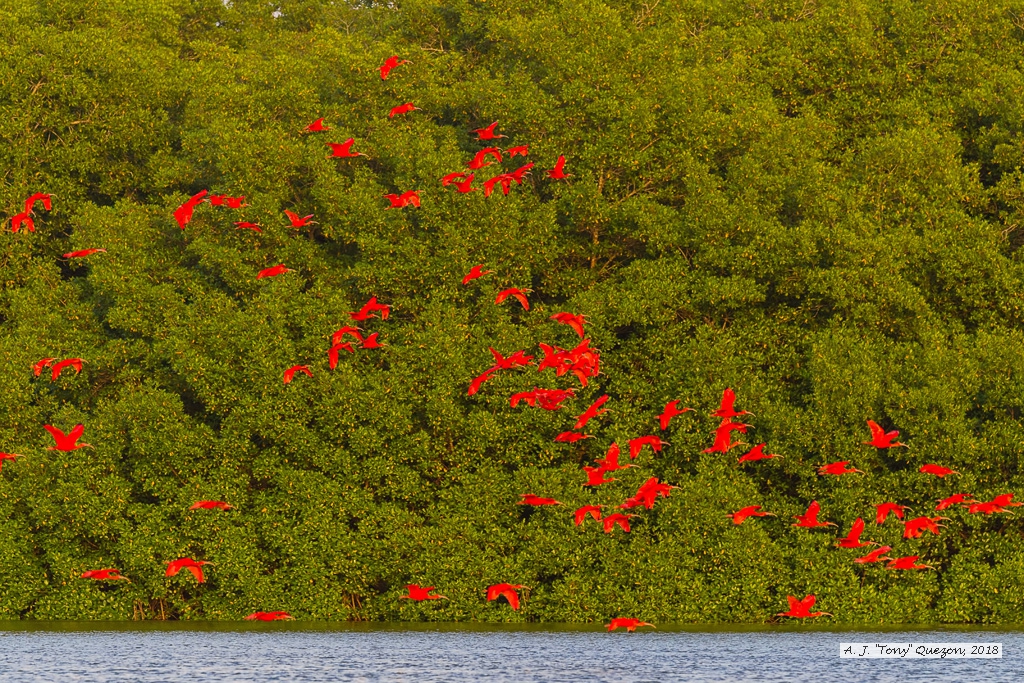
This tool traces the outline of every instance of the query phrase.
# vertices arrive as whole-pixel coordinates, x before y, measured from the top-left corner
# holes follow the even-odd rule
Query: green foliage
[[[852,3],[639,1],[353,2],[176,0],[0,1],[0,158],[2,215],[13,216],[35,190],[56,194],[52,212],[36,211],[36,232],[3,233],[0,249],[0,450],[24,455],[0,470],[0,619],[238,618],[255,610],[285,609],[303,619],[597,621],[627,614],[655,622],[766,622],[785,608],[785,595],[817,593],[819,606],[844,623],[1010,623],[1021,619],[1024,560],[1020,520],[950,509],[942,534],[904,541],[896,523],[874,526],[874,504],[894,500],[926,515],[940,497],[967,491],[982,499],[1021,488],[1024,397],[1024,163],[1022,119],[1024,8],[1017,2],[866,0]],[[583,314],[603,372],[588,385],[531,369],[501,372],[470,398],[465,387],[491,364],[489,345],[503,352],[578,343],[571,330],[548,319],[559,310]],[[470,131],[498,119],[506,146],[528,144],[534,173],[508,195],[454,194],[436,182],[481,148]],[[870,522],[864,535],[937,567],[937,572],[896,572],[851,563],[856,551],[835,549],[835,533],[789,526],[813,498],[843,534],[858,516]],[[610,443],[657,432],[656,414],[672,398],[698,410],[674,419],[664,449],[595,491],[582,486],[581,465],[601,456]],[[718,420],[708,417],[729,385],[754,426],[745,439],[785,458],[739,466],[734,455],[704,454]],[[680,487],[622,532],[572,524],[571,509],[596,502],[611,510],[651,475]],[[326,362],[329,337],[372,295],[394,307],[390,319],[365,322],[388,346]],[[172,220],[173,209],[200,189],[247,197],[244,210],[201,205],[184,232]],[[508,396],[535,386],[578,389],[561,412],[509,407]],[[570,445],[552,441],[592,400],[607,392],[610,412],[587,426],[598,437]],[[42,424],[69,429],[81,421],[92,449],[55,452]],[[911,448],[880,451],[864,445],[868,418],[899,431]],[[529,585],[521,611],[483,599],[486,586],[500,581]],[[44,356],[85,358],[83,373],[32,377],[31,365]],[[186,572],[167,579],[163,564],[184,555],[212,561],[201,586]],[[387,211],[381,194],[419,188],[422,208]],[[399,598],[408,582],[436,586],[449,600],[416,603]],[[323,142],[350,138],[369,159],[329,159]],[[531,309],[492,304],[498,290],[531,287]],[[819,478],[817,465],[850,459],[865,475]],[[726,513],[757,503],[778,515],[732,525]],[[131,581],[89,582],[82,571],[117,566]],[[528,509],[515,503],[526,492],[556,497],[561,507]],[[929,461],[963,472],[939,481],[916,472]],[[376,68],[392,53],[412,60],[381,81]],[[555,182],[543,176],[562,153],[572,178]],[[289,228],[283,210],[316,215],[310,228]],[[235,510],[187,510],[199,499],[227,499]],[[460,277],[480,262],[496,273],[463,287]],[[95,246],[108,250],[84,260],[63,261],[62,253]],[[313,371],[284,386],[283,369],[301,363]],[[260,281],[255,274],[280,262],[295,272]],[[389,120],[388,109],[408,100],[423,110]],[[324,135],[303,132],[319,116],[333,129]],[[514,167],[507,164],[479,170],[477,182]],[[263,233],[233,229],[237,219],[258,222]]]

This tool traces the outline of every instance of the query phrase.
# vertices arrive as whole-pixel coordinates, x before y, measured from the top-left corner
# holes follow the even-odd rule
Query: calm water
[[[116,627],[106,630],[31,629],[23,625],[0,626],[0,681],[137,681],[141,682],[194,681],[238,682],[261,681],[407,681],[415,683],[477,681],[541,682],[570,681],[648,682],[653,681],[884,682],[1024,681],[1024,632],[946,631],[835,632],[815,631],[690,632],[661,630],[630,634],[577,630],[469,630],[446,628],[315,628],[261,626],[231,630],[215,626],[162,630]],[[839,642],[1003,642],[1005,654],[1001,660],[839,660]]]

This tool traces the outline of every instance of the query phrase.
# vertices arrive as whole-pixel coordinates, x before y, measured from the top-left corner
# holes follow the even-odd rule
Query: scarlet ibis
[[[529,151],[528,145],[522,145],[509,148],[505,151],[509,159],[513,158],[518,155],[527,156]]]
[[[519,301],[525,310],[529,310],[529,303],[526,296],[531,290],[527,289],[513,288],[508,288],[498,293],[495,300],[495,304],[500,304],[510,297],[514,298]]]
[[[672,489],[678,488],[678,487],[658,482],[658,477],[651,477],[639,487],[636,494],[618,507],[621,509],[630,509],[642,505],[647,509],[653,509],[655,502],[659,496],[668,497]]]
[[[554,168],[546,171],[548,178],[553,180],[564,179],[573,175],[564,173],[565,159],[564,155],[560,155],[557,160]]]
[[[477,140],[480,141],[506,138],[506,136],[495,134],[494,130],[498,123],[498,121],[496,121],[484,128],[475,129],[471,131],[477,133]]]
[[[493,192],[495,185],[500,183],[502,189],[503,195],[507,196],[510,193],[511,185],[514,179],[510,174],[499,174],[485,181],[483,185],[484,187],[484,197],[490,197]]]
[[[631,530],[629,519],[637,515],[622,513],[615,513],[602,519],[604,534],[612,533],[616,525],[625,532],[630,532]]]
[[[746,506],[734,513],[727,513],[732,519],[734,525],[739,525],[749,517],[753,517],[774,516],[774,514],[762,510],[760,505]]]
[[[25,213],[32,214],[36,202],[41,202],[45,210],[48,211],[52,210],[52,197],[56,195],[45,193],[37,192],[28,197],[25,201],[24,205]]]
[[[403,599],[408,599],[419,602],[426,600],[430,600],[447,599],[447,597],[439,594],[431,595],[430,593],[435,590],[434,586],[421,587],[419,584],[408,584],[406,587],[408,591],[407,595],[399,596]]]
[[[922,516],[915,519],[904,521],[905,529],[903,539],[919,538],[925,530],[929,531],[935,535],[939,535],[939,528],[945,526],[937,523],[941,520],[948,520],[948,518],[940,517],[930,517]]]
[[[483,383],[491,379],[498,368],[494,367],[491,367],[480,375],[473,379],[470,384],[466,394],[471,396],[476,394],[479,390]]]
[[[560,409],[564,401],[575,396],[575,391],[572,389],[545,389],[535,388],[532,392],[538,406],[547,411],[552,411]]]
[[[307,215],[303,217],[298,216],[297,214],[289,210],[284,210],[285,215],[289,220],[292,228],[298,228],[307,227],[310,225],[316,224],[316,222],[311,220],[313,218],[314,214]]]
[[[581,339],[585,337],[583,325],[587,322],[582,314],[574,314],[566,312],[560,312],[549,317],[559,323],[566,325],[573,329]]]
[[[691,412],[694,410],[688,407],[678,408],[679,400],[672,400],[666,404],[662,413],[658,416],[660,428],[663,431],[667,429],[672,419],[687,412]]]
[[[864,473],[856,468],[846,468],[850,461],[839,461],[820,466],[817,471],[820,476],[831,475],[839,476],[852,473]]]
[[[718,417],[728,420],[742,415],[753,415],[747,411],[734,411],[734,405],[736,396],[734,391],[730,388],[726,388],[723,393],[719,409],[712,413],[711,416]]]
[[[173,561],[167,562],[168,566],[164,575],[168,577],[174,576],[184,569],[192,573],[198,583],[204,583],[205,579],[203,573],[202,566],[207,565],[212,565],[212,562],[199,560],[199,561],[189,558],[180,558]]]
[[[390,201],[390,206],[385,209],[399,208],[403,208],[410,205],[418,208],[421,206],[419,194],[417,190],[410,190],[399,194],[386,194],[382,196]]]
[[[575,526],[580,526],[588,516],[592,517],[595,521],[601,521],[601,505],[588,505],[576,509],[574,513],[574,518]]]
[[[1008,493],[1004,494],[1001,494],[994,497],[991,502],[1000,506],[1009,507],[1024,506],[1024,503],[1018,502],[1012,502],[1015,494],[1013,493]]]
[[[196,207],[206,201],[205,198],[208,192],[205,188],[187,200],[174,211],[174,217],[181,229],[185,229],[185,227],[191,220]]]
[[[742,456],[738,459],[738,463],[757,461],[765,459],[779,458],[783,458],[783,456],[775,454],[764,454],[765,443],[761,443],[756,446],[750,451]]]
[[[912,570],[935,569],[934,567],[922,564],[918,565],[916,562],[920,556],[907,556],[896,558],[889,558],[888,565],[884,568],[892,570]]]
[[[65,368],[70,367],[76,370],[76,375],[82,371],[83,365],[83,359],[77,357],[62,360],[51,367],[51,381],[55,381],[60,375]]]
[[[361,308],[359,312],[360,315],[367,315],[367,317],[375,317],[372,313],[376,311],[380,311],[380,318],[383,320],[388,320],[390,312],[390,305],[379,303],[376,296],[372,296]],[[353,317],[350,312],[350,318]]]
[[[49,357],[39,359],[33,366],[33,371],[35,376],[39,377],[43,369],[50,366],[56,358]]]
[[[818,528],[828,526],[838,526],[834,523],[828,522],[819,522],[818,517],[820,506],[816,500],[811,502],[805,514],[793,517],[799,521],[791,526],[806,528]]]
[[[502,369],[513,369],[517,367],[524,367],[530,364],[534,356],[527,356],[523,350],[518,350],[506,358],[499,352],[492,347],[488,347],[495,362],[495,367]]]
[[[742,445],[747,445],[743,442],[731,442],[731,431],[739,431],[744,434],[749,425],[731,422],[730,418],[724,418],[722,422],[716,430],[714,442],[712,446],[702,451],[703,453],[728,452],[731,448]]]
[[[211,206],[225,206],[227,203],[228,196],[223,194],[210,194],[207,198]]]
[[[350,138],[342,143],[325,143],[331,148],[332,152],[329,158],[354,158],[360,156],[366,157],[367,155],[361,152],[352,152],[351,148],[354,143],[354,138]]]
[[[650,446],[655,453],[660,452],[663,446],[670,444],[655,436],[644,436],[633,439],[629,441],[629,454],[631,460],[636,458],[640,453],[644,446]]]
[[[233,197],[229,196],[225,198],[225,202],[228,208],[232,209],[236,209],[243,208],[249,206],[248,204],[244,202],[246,196]]]
[[[816,597],[814,594],[810,594],[801,600],[791,595],[787,595],[787,599],[789,606],[789,611],[777,614],[777,616],[785,616],[795,618],[810,618],[822,616],[834,616],[830,613],[824,612],[811,612],[810,610],[815,605]]]
[[[535,165],[532,161],[510,172],[509,174],[516,183],[520,185],[522,184],[525,176]]]
[[[468,273],[462,278],[462,285],[467,285],[472,281],[488,274],[491,274],[495,271],[487,270],[483,270],[483,264],[479,264],[472,267]]]
[[[606,625],[607,630],[610,632],[619,628],[625,628],[629,632],[635,632],[636,628],[646,626],[657,628],[652,624],[633,618],[620,618],[612,618],[609,624]]]
[[[940,477],[944,477],[950,474],[960,474],[960,473],[946,467],[935,464],[925,464],[919,468],[919,472],[927,474],[931,474]]]
[[[863,532],[865,524],[863,519],[858,517],[852,525],[850,530],[847,536],[840,539],[837,544],[838,547],[851,549],[874,545],[878,543],[860,541],[860,537]]]
[[[345,326],[333,332],[331,340],[332,345],[336,345],[343,340],[344,336],[349,335],[353,336],[356,340],[360,342],[364,339],[361,333],[361,328],[354,326]]]
[[[347,342],[340,342],[331,346],[328,350],[329,366],[331,370],[335,369],[339,362],[340,351],[344,350],[353,355],[355,351],[351,343]]]
[[[468,177],[472,177],[472,174],[468,175],[466,173],[458,172],[455,172],[444,175],[441,179],[441,183],[444,188],[460,180],[466,179]]]
[[[856,563],[863,564],[877,563],[875,562],[890,560],[891,558],[883,556],[893,548],[890,546],[882,546],[862,557],[852,560]]]
[[[382,348],[386,345],[378,341],[379,333],[375,332],[367,336],[360,344],[360,348],[368,350]]]
[[[975,501],[968,499],[972,498],[972,494],[968,494],[958,493],[946,498],[939,500],[935,510],[940,511],[945,509],[953,505],[964,503],[970,503]]]
[[[286,384],[290,383],[297,372],[301,372],[310,377],[314,377],[309,367],[305,365],[295,365],[284,371],[283,378],[283,383]]]
[[[458,193],[465,194],[476,191],[471,185],[475,176],[471,174],[463,181],[454,183],[456,189]]]
[[[100,248],[92,248],[88,249],[78,250],[63,254],[62,257],[66,259],[83,258],[96,253],[106,252],[106,249]]]
[[[319,118],[309,125],[304,129],[308,132],[322,132],[331,130],[331,128],[324,123],[324,118]]]
[[[245,620],[271,621],[286,620],[290,620],[294,618],[285,611],[277,611],[269,612],[257,611],[242,618]]]
[[[294,272],[293,269],[288,268],[282,264],[278,264],[278,265],[268,268],[260,270],[256,278],[257,280],[269,277],[274,277],[289,272]]]
[[[492,585],[487,588],[487,601],[493,601],[504,595],[513,610],[518,610],[520,605],[519,599],[518,590],[526,587],[519,584],[500,583]]]
[[[260,225],[256,223],[241,221],[243,222],[235,222],[236,230],[241,229],[248,229],[258,233],[263,233]]]
[[[517,502],[518,505],[541,506],[556,505],[560,505],[560,502],[552,498],[546,498],[537,496],[531,493],[521,494],[521,500]]]
[[[558,434],[553,441],[567,443],[575,443],[581,440],[589,438],[594,438],[593,435],[581,434],[571,431],[566,431]]]
[[[131,581],[126,577],[121,575],[119,569],[113,568],[105,568],[107,569],[92,570],[88,570],[82,573],[80,578],[98,580],[122,580]]]
[[[91,444],[81,443],[77,443],[84,433],[84,425],[79,422],[71,431],[66,434],[60,430],[48,424],[44,425],[44,429],[48,430],[55,442],[55,447],[48,447],[48,450],[56,450],[64,452],[72,451],[86,447],[92,448]]]
[[[590,420],[606,413],[608,409],[600,409],[610,398],[606,393],[594,401],[583,413],[578,416],[573,428],[577,430],[583,429]]]
[[[396,54],[387,58],[381,66],[380,69],[380,75],[382,80],[386,80],[391,70],[399,66],[412,63],[408,60],[400,60]]]
[[[212,500],[201,500],[192,504],[189,508],[189,510],[197,510],[202,509],[207,510],[216,509],[226,511],[235,508],[224,501]]]
[[[903,520],[904,518],[904,511],[910,509],[910,506],[901,505],[894,503],[889,502],[877,505],[876,506],[876,524],[882,524],[890,513],[894,514],[898,519]]]
[[[615,478],[604,478],[607,471],[602,467],[596,467],[584,466],[583,469],[587,474],[587,481],[585,485],[594,487],[615,481]]]
[[[597,464],[607,471],[615,471],[636,466],[630,464],[620,465],[618,461],[621,451],[617,443],[612,443],[608,449],[603,460],[597,461]]]
[[[17,233],[24,226],[28,232],[35,232],[34,220],[28,212],[23,212],[17,214],[12,217],[12,232]]]
[[[21,455],[13,453],[0,452],[0,471],[2,471],[3,466],[3,462],[6,460],[14,461],[19,457],[25,457]]]
[[[905,447],[908,445],[893,441],[899,436],[899,432],[894,430],[887,432],[872,420],[867,420],[867,424],[871,432],[872,440],[862,443],[866,445],[872,445],[878,448]]]
[[[414,106],[412,102],[407,102],[391,109],[389,113],[389,118],[393,118],[397,115],[409,113],[416,110],[420,110],[420,108]]]
[[[478,151],[471,160],[467,163],[467,167],[471,170],[479,170],[492,164],[487,159],[488,156],[494,157],[499,164],[502,160],[500,150],[496,147],[490,147]]]
[[[1009,512],[1009,511],[992,501],[988,501],[984,502],[973,502],[966,505],[970,514],[977,514],[979,513],[987,515],[995,513],[1000,513]]]

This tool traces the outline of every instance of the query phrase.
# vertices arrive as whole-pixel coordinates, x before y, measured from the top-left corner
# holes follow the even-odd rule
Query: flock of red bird
[[[583,388],[600,372],[600,352],[589,345],[583,315],[560,311],[550,319],[571,328],[581,340],[571,349],[541,343],[537,371],[554,370],[556,377],[574,376]],[[606,534],[631,531],[630,520],[638,515],[618,510],[652,509],[659,497],[668,497],[674,487],[651,476],[610,514],[605,514],[605,505],[586,505],[573,511],[574,524],[580,528],[588,517],[600,524]],[[603,458],[584,468],[585,486],[598,487],[617,480],[606,475],[638,465],[633,464],[647,446],[656,454],[669,444],[656,435],[642,435],[628,441],[629,464],[620,464],[620,445],[612,443]],[[732,442],[732,432],[746,434],[751,425],[733,420],[751,413],[734,410],[735,393],[725,388],[719,408],[710,415],[721,419],[710,447],[704,453],[727,453],[744,442]],[[382,349],[378,331],[365,336],[361,327],[349,324],[334,332],[327,352],[330,370],[336,368],[341,350],[352,355],[358,349]],[[947,518],[925,516],[904,520],[908,506],[885,501],[877,505],[876,524],[881,525],[891,514],[905,523],[904,539],[919,538],[926,531],[937,535]],[[555,412],[576,395],[574,389],[535,388],[510,396],[510,407],[524,406]],[[174,210],[173,217],[183,230],[192,219],[195,209],[203,203],[234,209],[246,208],[245,196],[211,195],[203,189]],[[496,373],[534,365],[535,357],[520,350],[506,357],[492,347],[493,364],[470,382],[467,394],[473,397]],[[958,493],[938,501],[937,511],[960,504],[973,514],[1001,513],[1016,505],[1011,492],[987,501],[975,501],[968,494]],[[594,437],[582,431],[590,421],[604,414],[609,395],[603,395],[578,416],[571,429],[557,434],[556,442],[571,443]],[[916,562],[920,556],[888,557],[891,546],[882,546],[852,561],[861,565],[888,561],[887,570],[916,570],[933,568]],[[503,150],[494,146],[481,148],[467,164],[469,172],[529,153],[529,145],[516,145]],[[53,194],[35,193],[25,201],[24,210],[12,217],[12,231],[35,231],[34,210],[38,202],[49,212]],[[531,162],[511,171],[500,173],[482,182],[486,198],[498,187],[507,195],[514,184],[520,185],[535,164]],[[48,449],[66,452],[92,446],[81,442],[85,427],[79,423],[67,434],[50,424],[44,425],[56,444]],[[46,367],[51,369],[51,381],[56,381],[66,367],[81,373],[84,359],[45,357],[31,367],[38,378]],[[171,577],[185,569],[200,583],[206,581],[202,567],[212,562],[185,557],[168,562],[164,575]],[[388,319],[391,307],[373,298],[349,315],[351,322]],[[519,610],[521,584],[499,583],[486,588],[487,601],[503,598],[513,610]],[[788,595],[789,610],[776,615],[798,618],[818,617],[829,613],[811,611],[816,600],[813,594],[801,599]],[[872,439],[863,443],[882,449],[905,446],[895,440],[899,432],[885,430],[868,420]],[[474,192],[475,173],[453,172],[441,178],[442,187],[453,186],[459,194]],[[846,536],[839,539],[838,548],[857,549],[879,544],[860,540],[866,524],[859,517]],[[792,526],[811,529],[837,525],[817,519],[821,508],[814,500]],[[391,208],[420,207],[418,189],[383,195]],[[410,583],[403,598],[418,602],[445,599],[433,587]],[[657,417],[661,432],[667,430],[675,417],[694,410],[673,399]],[[528,311],[530,289],[510,287],[497,294],[496,306],[512,298]],[[863,474],[846,460],[819,466],[820,476]],[[80,578],[101,581],[128,580],[116,567],[84,571]],[[753,517],[773,516],[758,505],[750,505],[728,515],[736,526]],[[333,158],[367,157],[364,153],[353,151],[353,137],[342,143],[327,143]],[[523,492],[518,505],[540,507],[561,505],[556,499]],[[783,457],[764,452],[766,444],[760,443],[738,459],[741,464]],[[635,618],[612,618],[607,630],[653,626]],[[503,139],[495,123],[473,130],[479,142]],[[189,510],[229,510],[233,507],[224,501],[204,500],[195,502]],[[286,611],[252,613],[244,619],[270,621],[292,618]],[[285,210],[291,227],[300,228],[315,224],[312,214],[304,216]],[[464,287],[493,272],[477,264],[461,279]],[[284,371],[283,383],[291,383],[298,372],[313,377],[310,366],[298,363]],[[936,464],[926,464],[918,471],[942,478],[957,472]],[[410,63],[393,55],[379,68],[382,81],[394,68]],[[293,272],[282,263],[259,271],[257,280]],[[555,167],[545,172],[550,180],[566,179],[564,155],[558,157]],[[420,110],[410,101],[390,109],[390,119]],[[81,258],[106,251],[99,247],[64,253],[64,259]],[[331,131],[322,117],[304,128],[309,134]],[[262,232],[259,223],[238,221],[235,228]],[[23,457],[17,454],[0,452],[0,470],[4,461]]]

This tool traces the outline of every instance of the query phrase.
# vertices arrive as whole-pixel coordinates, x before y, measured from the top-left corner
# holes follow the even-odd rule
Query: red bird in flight
[[[944,477],[950,474],[960,474],[960,473],[946,467],[935,464],[925,464],[919,468],[919,472],[927,474],[931,474],[940,477]]]
[[[738,460],[739,463],[756,461],[760,460],[776,458],[782,458],[783,456],[775,454],[764,454],[765,443],[761,443],[756,446],[750,451],[742,456]]]
[[[287,384],[291,382],[297,372],[301,372],[312,378],[313,375],[309,367],[305,365],[296,365],[289,368],[284,372],[283,379],[283,383]]]
[[[236,230],[241,229],[247,229],[252,230],[258,233],[263,233],[260,225],[256,223],[241,221],[243,222],[235,222]]]
[[[620,527],[624,532],[629,533],[631,529],[629,521],[630,518],[636,516],[632,514],[618,513],[613,514],[603,518],[602,522],[605,534],[612,533],[616,525]]]
[[[453,172],[442,177],[440,181],[443,187],[446,187],[460,180],[473,177],[473,175],[460,172]]]
[[[615,481],[617,480],[614,478],[605,478],[605,474],[609,471],[601,467],[596,467],[584,466],[583,469],[587,474],[588,479],[585,485],[595,487]]]
[[[484,128],[475,129],[471,131],[477,133],[477,140],[480,141],[506,138],[506,135],[497,135],[494,131],[499,121],[496,121]]]
[[[350,335],[360,342],[364,339],[361,333],[361,328],[353,326],[345,326],[333,332],[331,340],[332,345],[336,345],[341,342],[346,335]]]
[[[0,452],[0,471],[2,471],[3,466],[3,462],[6,460],[14,461],[19,457],[25,457],[21,455],[13,453]]]
[[[290,620],[294,618],[285,611],[278,611],[268,612],[258,611],[246,616],[242,618],[245,620],[272,621],[285,620]]]
[[[688,407],[678,408],[679,400],[672,400],[666,404],[662,413],[658,416],[660,429],[663,431],[667,429],[672,419],[687,412],[693,412],[693,409]]]
[[[498,163],[502,162],[501,152],[499,148],[495,147],[489,147],[480,150],[475,154],[472,160],[467,163],[467,167],[472,170],[478,170],[487,166],[491,165],[492,162],[486,160],[488,156],[492,156]]]
[[[734,405],[736,396],[734,391],[730,388],[726,388],[723,393],[719,409],[711,414],[712,417],[719,417],[728,420],[734,417],[745,415],[754,415],[746,411],[734,411]]]
[[[234,509],[234,507],[223,501],[211,500],[201,500],[192,504],[189,508],[189,510],[194,510],[205,509],[203,510],[218,509],[224,511]]]
[[[518,155],[527,156],[529,151],[528,145],[522,145],[516,146],[506,149],[506,153],[510,159]]]
[[[34,206],[36,202],[41,202],[45,210],[48,211],[52,210],[52,197],[56,195],[38,192],[28,197],[24,204],[25,214],[32,214],[34,210]]]
[[[731,448],[742,445],[747,445],[743,442],[731,442],[731,431],[739,431],[744,434],[749,425],[731,422],[729,418],[724,418],[722,422],[716,430],[714,442],[712,446],[702,451],[703,453],[728,452]]]
[[[341,350],[344,350],[353,355],[355,351],[351,343],[347,342],[340,342],[331,346],[328,351],[329,365],[330,369],[334,370],[337,366],[339,362],[339,355]]]
[[[603,460],[597,461],[598,465],[607,471],[614,471],[634,467],[632,464],[620,465],[619,460],[621,450],[617,443],[612,443],[609,448]]]
[[[77,357],[62,360],[54,365],[51,370],[51,381],[55,381],[60,375],[65,368],[70,367],[76,370],[76,375],[82,371],[83,365],[83,360]]]
[[[941,511],[953,505],[965,503],[970,503],[975,501],[969,499],[973,497],[972,494],[968,494],[958,493],[946,498],[939,500],[935,510],[937,511]]]
[[[929,517],[923,516],[904,522],[905,528],[903,539],[920,538],[924,531],[929,531],[935,535],[939,535],[939,528],[945,526],[937,523],[941,520],[948,520],[948,518],[940,517]]]
[[[609,399],[609,397],[606,393],[594,401],[581,415],[577,416],[577,420],[572,429],[578,430],[583,429],[590,420],[600,416],[607,412],[607,409],[600,409]]]
[[[488,274],[491,274],[495,271],[487,270],[483,270],[483,263],[472,267],[468,273],[462,278],[462,285],[467,285],[472,281]]]
[[[562,503],[552,498],[546,498],[537,496],[531,493],[526,494],[520,494],[522,499],[516,503],[519,505],[540,506],[559,505]]]
[[[601,521],[601,505],[589,505],[578,508],[574,513],[574,518],[575,526],[579,526],[583,524],[585,520],[588,516],[592,517],[595,521]]]
[[[390,109],[389,118],[393,118],[397,115],[409,113],[415,110],[420,110],[420,108],[414,106],[410,101]]]
[[[56,450],[64,452],[73,451],[85,447],[92,448],[91,444],[83,443],[77,443],[84,433],[84,425],[79,422],[71,431],[66,434],[60,430],[48,424],[44,425],[44,429],[48,431],[54,439],[55,443],[55,447],[48,447],[48,450]]]
[[[256,277],[257,280],[269,277],[274,277],[289,272],[294,272],[293,269],[290,269],[281,264],[261,270]]]
[[[662,446],[671,445],[655,436],[644,436],[633,439],[629,441],[629,454],[631,460],[637,458],[644,446],[650,446],[654,452],[661,452]]]
[[[432,600],[447,599],[447,597],[439,594],[431,595],[430,593],[435,590],[434,586],[421,587],[419,584],[408,584],[406,587],[408,591],[407,595],[399,596],[403,599],[409,599],[418,602],[428,600]]]
[[[907,557],[890,558],[886,567],[886,569],[900,570],[912,570],[935,569],[934,567],[927,565],[920,565],[916,564],[916,560],[918,560],[920,556],[905,556]]]
[[[174,576],[184,569],[192,573],[198,583],[204,583],[205,580],[201,566],[211,564],[213,562],[203,561],[197,561],[190,558],[178,558],[180,559],[168,562],[168,566],[164,576],[170,577]]]
[[[834,523],[828,522],[819,522],[818,517],[820,506],[815,499],[809,506],[805,514],[793,517],[799,521],[791,526],[806,528],[818,528],[828,526],[838,526]]]
[[[801,600],[796,598],[795,596],[787,595],[787,599],[789,606],[789,611],[777,614],[777,616],[785,616],[795,618],[810,618],[822,616],[834,616],[830,613],[824,612],[810,612],[810,609],[815,605],[816,599],[816,595],[810,594]]]
[[[17,233],[23,225],[28,232],[35,232],[34,220],[28,212],[23,212],[17,214],[12,217],[12,232]]]
[[[573,329],[582,340],[585,337],[583,325],[587,322],[582,314],[573,314],[566,312],[560,312],[549,317],[559,323],[567,325]]]
[[[894,430],[887,432],[872,420],[867,420],[867,424],[871,432],[872,440],[862,443],[866,445],[872,445],[878,448],[907,447],[907,445],[899,442],[893,442],[899,436],[899,432]]]
[[[308,132],[322,132],[331,130],[331,128],[324,124],[324,118],[319,118],[309,125],[304,129]]]
[[[850,461],[839,461],[820,466],[817,471],[820,476],[829,475],[841,476],[845,474],[858,473],[864,473],[856,468],[846,468]]]
[[[894,514],[898,519],[903,520],[904,518],[904,512],[909,509],[909,506],[901,505],[894,503],[889,502],[877,505],[876,506],[876,524],[882,524],[890,513]]]
[[[467,391],[467,395],[471,396],[476,394],[484,383],[492,378],[495,372],[496,372],[500,369],[496,367],[491,367],[483,372],[483,373],[472,380]]]
[[[285,210],[284,212],[289,220],[292,228],[298,228],[307,227],[317,223],[311,220],[315,214],[311,214],[303,217],[299,216],[295,213],[289,210]]]
[[[566,431],[557,435],[554,440],[555,442],[574,443],[589,438],[594,438],[593,435],[584,434],[580,434],[573,431]]]
[[[105,253],[107,249],[99,248],[89,248],[91,249],[86,249],[69,252],[62,255],[64,259],[83,258],[96,253]]]
[[[195,208],[202,203],[206,201],[205,197],[209,191],[205,189],[194,195],[175,210],[173,216],[183,231],[186,225],[191,221]]]
[[[637,627],[648,626],[653,628],[657,628],[652,624],[633,618],[620,618],[612,618],[609,624],[606,625],[607,630],[610,632],[619,628],[625,628],[629,632],[634,632]]]
[[[354,158],[360,156],[366,157],[367,155],[361,152],[352,152],[351,148],[354,143],[354,138],[350,138],[342,143],[325,143],[331,148],[332,152],[329,158]]]
[[[492,585],[487,588],[487,599],[489,602],[497,599],[503,595],[514,610],[518,610],[520,605],[519,599],[518,590],[526,587],[518,584],[501,583]]]
[[[546,171],[548,178],[553,180],[564,179],[573,175],[564,173],[565,159],[564,155],[560,155],[557,160],[554,168]]]
[[[128,578],[120,574],[120,570],[115,568],[105,568],[107,569],[92,570],[88,570],[82,573],[80,578],[98,580],[125,580],[131,582]]]
[[[775,516],[773,513],[762,511],[760,505],[746,506],[734,513],[727,513],[729,517],[731,517],[734,525],[739,525],[749,517]]]
[[[495,300],[495,304],[500,304],[510,297],[517,299],[521,304],[525,310],[529,311],[529,303],[526,296],[531,290],[527,289],[513,288],[508,288],[498,293]]]
[[[381,66],[380,69],[380,75],[382,80],[386,80],[392,69],[405,64],[411,64],[410,60],[399,60],[398,55],[394,55],[387,58]]]
[[[39,359],[33,366],[33,371],[35,376],[38,377],[40,376],[43,369],[50,366],[56,358],[48,357]]]
[[[411,190],[398,194],[386,194],[382,196],[390,201],[390,206],[385,209],[399,208],[403,208],[410,205],[419,208],[421,205],[418,190]]]
[[[871,542],[860,541],[860,537],[863,532],[865,525],[864,520],[858,517],[852,525],[850,530],[847,536],[842,538],[838,541],[837,546],[841,548],[853,549],[878,544]]]
[[[484,196],[489,197],[493,192],[495,185],[500,183],[504,197],[508,195],[510,191],[512,183],[514,179],[510,174],[499,174],[489,179],[484,182]]]

